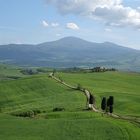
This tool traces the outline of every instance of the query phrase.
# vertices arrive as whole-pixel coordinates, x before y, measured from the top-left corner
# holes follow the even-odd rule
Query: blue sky
[[[108,41],[123,45],[129,47],[133,48],[140,49],[140,0],[79,0],[0,0],[0,44],[18,43],[22,43],[35,44],[59,39],[63,37],[70,36],[74,36],[78,37],[94,42],[104,42]]]

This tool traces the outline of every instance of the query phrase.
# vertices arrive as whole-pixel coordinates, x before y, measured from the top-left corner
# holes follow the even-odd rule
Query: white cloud
[[[140,7],[137,7],[137,9],[140,13]]]
[[[136,28],[140,28],[140,13],[136,10],[133,9],[129,7],[124,7],[121,5],[115,5],[117,6],[107,7],[109,6],[100,7],[96,8],[94,12],[93,13],[94,16],[98,17],[103,20],[106,21],[107,24],[113,26],[132,26]]]
[[[50,25],[46,22],[48,21],[43,20],[42,23],[42,24],[44,27],[48,27]]]
[[[74,14],[82,16],[86,16],[94,19],[95,20],[100,20],[109,25],[114,26],[131,26],[135,28],[140,28],[140,12],[139,8],[134,9],[134,8],[129,7],[125,7],[123,4],[123,0],[46,0],[48,4],[51,4],[55,6],[61,14]]]
[[[76,30],[80,29],[79,28],[77,24],[70,22],[72,23],[67,23],[66,27],[69,29]]]
[[[48,4],[52,4],[56,6],[59,11],[63,14],[74,13],[78,14],[82,14],[83,12],[83,14],[87,13],[88,15],[88,13],[94,11],[97,6],[101,6],[108,5],[108,6],[120,4],[123,1],[119,0],[46,0]]]
[[[59,23],[51,23],[51,26],[54,27],[58,27],[59,25]]]
[[[59,25],[59,23],[55,22],[53,22],[49,24],[47,21],[43,20],[42,23],[43,26],[46,27],[50,27],[48,26],[53,27],[58,27]]]

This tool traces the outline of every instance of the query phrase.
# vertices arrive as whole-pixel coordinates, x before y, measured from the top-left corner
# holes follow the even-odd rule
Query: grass
[[[140,135],[138,126],[137,126],[125,121],[110,119],[112,118],[101,117],[100,115],[96,114],[97,115],[92,115],[92,118],[86,118],[86,116],[80,119],[71,118],[70,119],[70,114],[66,114],[69,116],[68,118],[39,119],[19,118],[12,117],[7,115],[0,115],[0,139],[7,140],[16,140],[14,139],[21,140],[51,140],[65,140],[65,139],[69,140],[73,139],[74,140],[92,140],[90,139],[97,140],[127,140],[139,140]],[[94,113],[90,112],[89,115],[93,114]],[[61,113],[56,113],[59,114],[63,114]]]
[[[64,87],[53,81],[52,79],[48,78],[48,75],[43,75],[41,76],[35,76],[27,78],[17,79],[19,80],[5,81],[0,83],[0,103],[1,111],[4,112],[13,112],[38,108],[45,111],[51,111],[53,108],[58,107],[62,107],[66,109],[67,110],[71,111],[75,109],[80,109],[84,108],[85,104],[85,99],[83,95],[77,91],[74,91]]]
[[[100,107],[100,103],[103,96],[109,97],[107,96],[113,95],[115,100],[115,104],[114,108],[115,112],[120,114],[125,115],[140,116],[140,107],[139,103],[140,99],[140,85],[139,87],[140,79],[140,74],[138,73],[117,72],[106,72],[104,73],[89,73],[85,74],[81,73],[76,74],[64,73],[59,74],[60,77],[62,77],[62,79],[73,85],[75,85],[78,83],[79,83],[83,86],[91,91],[96,97],[97,102],[97,106]]]
[[[3,64],[0,64],[0,81],[14,79],[22,77],[25,77],[25,75],[24,75],[20,72],[20,68],[19,67],[15,67],[10,65]]]
[[[85,96],[81,92],[72,90],[64,86],[52,79],[48,78],[48,74],[41,74],[32,76],[25,77],[15,80],[8,80],[0,81],[0,139],[5,140],[72,140],[113,140],[139,140],[140,136],[140,124],[136,124],[128,121],[116,119],[111,118],[105,115],[102,117],[100,113],[96,113],[89,111],[84,111],[85,105]],[[85,87],[90,90],[96,95],[97,101],[97,106],[100,107],[101,97],[106,96],[113,95],[115,98],[115,112],[124,115],[128,115],[135,116],[139,117],[140,113],[139,106],[139,101],[140,99],[139,94],[140,88],[138,83],[140,83],[140,74],[134,73],[110,72],[104,73],[89,73],[85,74],[81,73],[74,74],[68,73],[61,73],[58,75],[67,82],[73,85],[77,85],[78,82]],[[34,109],[38,109],[42,112],[33,118],[16,117],[10,114],[32,110]],[[64,111],[57,112],[53,112],[53,109],[56,107],[66,108]],[[15,74],[19,74],[16,71]]]

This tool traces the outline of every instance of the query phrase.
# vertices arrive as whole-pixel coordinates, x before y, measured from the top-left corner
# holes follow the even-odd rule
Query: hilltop
[[[59,40],[34,45],[22,44],[18,44],[0,45],[0,61],[5,63],[16,64],[24,66],[36,66],[61,67],[72,67],[76,66],[81,67],[91,67],[98,66],[113,67],[118,69],[136,71],[140,71],[140,51],[122,46],[109,42],[99,43],[89,42],[79,38],[73,37],[66,37]]]

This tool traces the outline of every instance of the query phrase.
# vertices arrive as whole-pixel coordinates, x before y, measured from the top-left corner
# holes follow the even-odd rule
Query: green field
[[[25,75],[24,75],[20,72],[20,68],[18,67],[13,66],[4,64],[0,64],[0,81],[7,80],[17,79],[17,78],[21,77],[25,77]]]
[[[91,111],[85,111],[85,97],[80,91],[76,91],[68,88],[48,77],[48,74],[40,74],[32,76],[20,76],[21,78],[14,80],[0,80],[0,140],[72,140],[70,139],[77,140],[140,140],[140,124],[132,121],[118,119],[114,119],[106,115],[102,116],[100,113],[96,113]],[[79,83],[84,87],[88,89],[93,92],[96,97],[96,103],[98,108],[100,108],[101,97],[106,96],[113,95],[115,99],[114,113],[122,115],[140,118],[140,107],[139,103],[140,99],[140,89],[139,85],[140,81],[140,74],[136,73],[112,72],[106,72],[104,73],[57,73],[63,80],[72,85],[76,85]],[[41,112],[34,117],[16,117],[11,114],[17,114],[23,112],[35,110],[35,109]],[[53,109],[58,107],[59,108],[64,108],[64,111],[53,112]],[[13,69],[14,74],[20,75],[19,71],[15,72]],[[5,71],[2,73],[6,75]]]
[[[139,132],[139,127],[130,123],[119,120],[118,121],[110,118],[102,117],[97,115],[93,115],[89,117],[83,117],[78,119],[74,118],[67,117],[69,118],[47,119],[30,119],[16,118],[9,116],[5,115],[1,115],[0,118],[0,139],[5,140],[49,140],[61,140],[59,139],[66,140],[64,139],[71,140],[71,139],[78,140],[112,140],[139,140],[140,135]]]
[[[138,73],[117,72],[116,72],[107,72],[103,73],[92,73],[78,74],[62,73],[58,75],[65,81],[73,85],[75,85],[78,83],[80,83],[83,87],[88,89],[96,96],[97,100],[97,106],[100,107],[100,103],[103,96],[109,97],[107,96],[113,95],[115,99],[115,112],[121,114],[136,116],[140,116],[140,85],[139,87],[140,81],[140,74]]]

